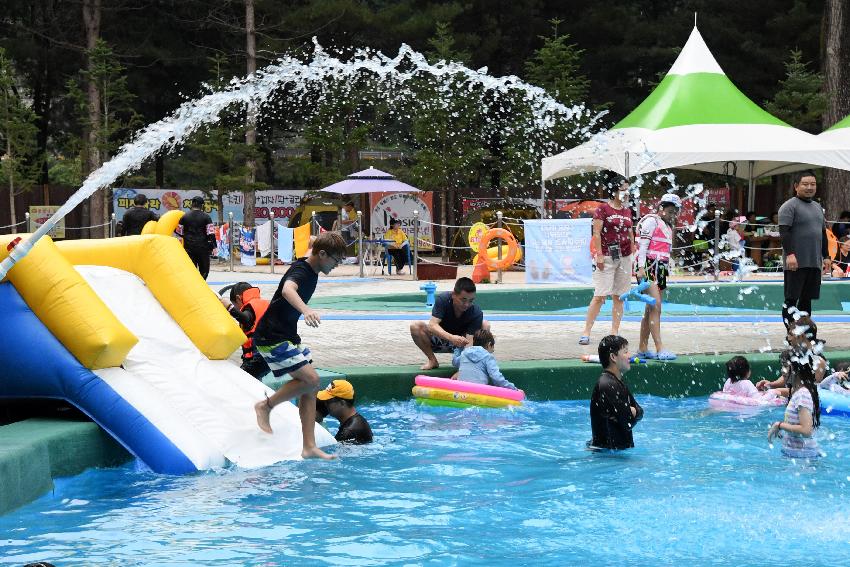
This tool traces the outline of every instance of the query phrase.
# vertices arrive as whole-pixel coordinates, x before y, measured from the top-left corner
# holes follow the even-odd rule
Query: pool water
[[[339,448],[339,462],[292,462],[257,470],[231,469],[185,477],[158,476],[129,465],[116,469],[91,471],[57,483],[55,492],[0,518],[0,565],[19,565],[38,560],[64,565],[654,565],[745,565],[842,564],[850,537],[850,466],[850,419],[825,416],[818,437],[826,456],[813,463],[782,458],[778,446],[770,448],[765,437],[769,423],[781,417],[782,407],[747,416],[709,411],[706,398],[670,399],[638,397],[647,414],[634,433],[637,449],[617,454],[593,454],[583,448],[590,435],[587,401],[529,403],[515,411],[427,408],[404,402],[360,407],[373,427],[377,442],[369,446]]]

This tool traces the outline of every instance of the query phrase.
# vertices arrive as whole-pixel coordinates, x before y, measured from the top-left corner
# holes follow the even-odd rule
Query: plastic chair
[[[385,250],[384,258],[387,266],[388,274],[392,276],[392,272],[394,264],[394,260],[390,254],[390,250],[388,244],[384,244]],[[412,261],[410,247],[409,242],[403,247],[407,253],[407,266],[411,275],[412,273]],[[382,273],[383,275],[383,268]]]

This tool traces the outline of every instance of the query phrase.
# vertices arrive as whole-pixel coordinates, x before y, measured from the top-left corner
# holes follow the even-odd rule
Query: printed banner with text
[[[370,220],[373,234],[380,239],[388,228],[391,219],[401,219],[402,228],[412,240],[413,234],[414,210],[418,210],[420,222],[419,239],[419,250],[430,251],[434,249],[433,242],[432,210],[433,206],[433,192],[423,192],[419,193],[370,193],[371,216]]]
[[[572,219],[524,220],[525,242],[526,283],[561,283],[566,282],[590,284],[592,279],[592,265],[590,249],[592,218]]]
[[[144,194],[148,199],[148,207],[156,212],[161,216],[168,211],[177,209],[190,210],[191,199],[196,196],[205,197],[205,211],[210,214],[214,222],[218,221],[217,204],[215,198],[199,190],[116,188],[113,192],[113,210],[117,219],[121,220],[125,212],[134,205],[133,200],[137,194]],[[273,211],[276,220],[285,225],[301,202],[305,190],[265,190],[256,192],[255,215],[258,224],[263,224]],[[239,192],[230,192],[222,196],[223,208],[222,221],[229,222],[228,213],[232,212],[234,222],[241,223],[243,219],[243,205],[244,195]]]

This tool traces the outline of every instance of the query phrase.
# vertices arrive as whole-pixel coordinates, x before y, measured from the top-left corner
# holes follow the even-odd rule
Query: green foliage
[[[784,121],[796,127],[812,133],[818,133],[821,129],[821,117],[826,108],[826,95],[822,92],[823,78],[821,74],[809,70],[808,63],[802,60],[802,52],[798,50],[791,50],[790,58],[786,63],[786,78],[779,82],[780,86],[773,99],[765,103],[765,108],[774,115]]]
[[[36,123],[37,117],[25,102],[18,87],[19,79],[11,62],[6,55],[5,49],[0,48],[0,184],[8,190],[11,196],[29,189],[36,183],[41,162],[36,147],[35,137],[37,130]]]
[[[543,88],[560,102],[567,105],[586,103],[590,82],[581,72],[581,59],[584,52],[574,44],[569,43],[570,36],[566,34],[559,34],[558,27],[563,21],[556,19],[551,19],[552,35],[540,38],[545,43],[535,51],[525,66],[527,79],[532,83]]]

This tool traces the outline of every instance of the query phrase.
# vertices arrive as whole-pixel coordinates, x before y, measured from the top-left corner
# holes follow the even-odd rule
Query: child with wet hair
[[[493,353],[495,345],[495,340],[490,330],[480,329],[473,336],[473,344],[461,351],[456,357],[459,370],[457,374],[458,379],[462,381],[495,386],[516,390],[516,386],[504,377],[499,368]]]
[[[750,379],[751,375],[751,369],[748,360],[742,356],[734,356],[726,362],[727,378],[722,391],[727,394],[744,397],[761,398],[773,398],[777,397],[777,391],[772,389],[761,393],[756,386]]]
[[[820,404],[814,369],[811,364],[792,359],[789,377],[790,381],[790,397],[783,420],[773,423],[768,432],[768,441],[771,442],[776,437],[782,438],[783,442],[782,451],[783,455],[793,458],[815,458],[820,456],[818,444],[814,436],[815,430],[820,424]]]

